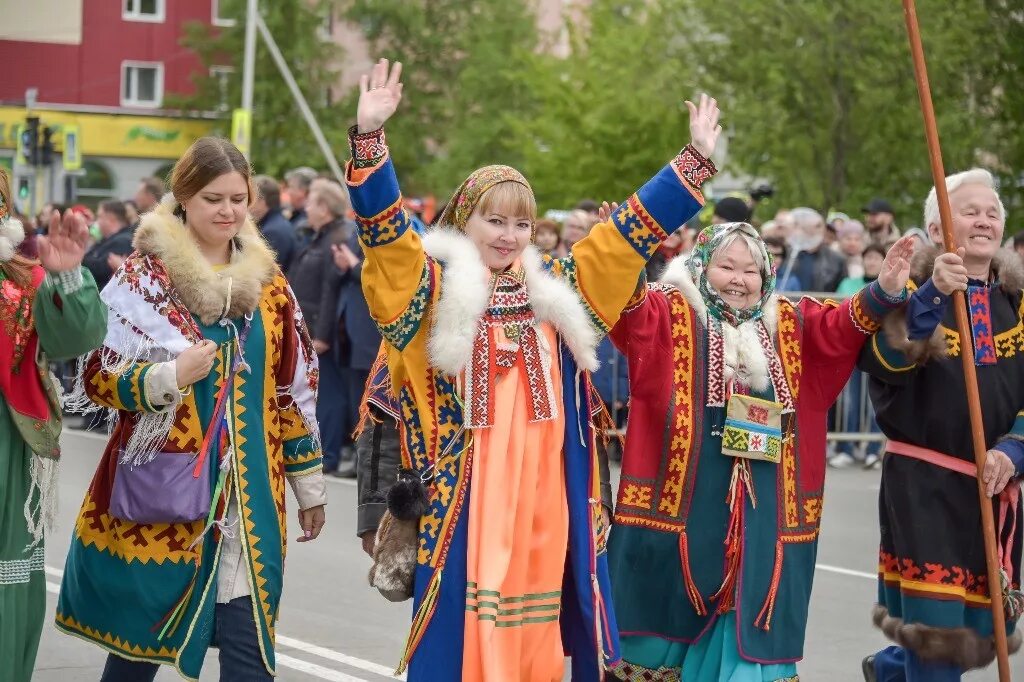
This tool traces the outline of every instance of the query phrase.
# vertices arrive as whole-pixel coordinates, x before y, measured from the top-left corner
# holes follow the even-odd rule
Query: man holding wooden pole
[[[997,523],[999,566],[1012,583],[1005,588],[1010,652],[1020,647],[1020,632],[1013,632],[1019,604],[1009,595],[1020,586],[1021,526],[1017,478],[1024,469],[1024,347],[1024,324],[1021,320],[1024,270],[1016,253],[1000,249],[1006,214],[987,171],[975,169],[945,178],[952,216],[953,254],[934,248],[917,253],[911,275],[917,288],[904,309],[894,312],[861,353],[861,367],[871,375],[870,390],[880,427],[889,439],[883,470],[879,504],[881,536],[878,603],[874,615],[875,624],[897,644],[865,659],[864,671],[867,682],[945,682],[959,679],[964,671],[989,665],[996,655],[990,597],[965,382],[960,355],[968,352],[976,369],[987,455],[981,477]],[[966,292],[971,338],[965,348],[955,331],[953,292]],[[934,243],[943,241],[936,189],[932,190],[925,205],[925,222]],[[1002,603],[1005,591],[1000,585],[993,592]]]

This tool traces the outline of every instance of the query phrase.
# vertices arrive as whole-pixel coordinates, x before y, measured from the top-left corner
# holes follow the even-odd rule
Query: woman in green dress
[[[38,238],[39,260],[28,259],[16,250],[26,236],[21,222],[10,216],[12,205],[9,178],[0,168],[0,671],[5,682],[27,682],[31,677],[44,619],[45,591],[43,534],[52,527],[56,498],[56,480],[61,414],[60,400],[47,362],[77,357],[100,345],[106,332],[106,312],[90,273],[80,267],[88,235],[84,219],[73,214],[52,217],[48,236]]]

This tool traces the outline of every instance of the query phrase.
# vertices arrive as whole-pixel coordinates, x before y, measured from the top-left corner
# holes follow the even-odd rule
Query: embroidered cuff
[[[301,510],[305,510],[327,504],[326,480],[321,468],[307,475],[288,477],[293,493]]]
[[[182,396],[177,386],[176,369],[176,361],[172,360],[167,362],[157,363],[146,375],[144,388],[147,399],[152,406],[158,409],[177,404]]]
[[[671,162],[681,176],[694,188],[698,188],[706,181],[715,175],[718,171],[713,162],[695,149],[692,144],[688,144]]]
[[[51,284],[55,285],[61,294],[68,295],[72,295],[84,287],[84,279],[81,266],[72,270],[55,273],[48,273],[47,276]]]
[[[387,147],[383,127],[367,133],[358,133],[358,126],[351,126],[348,133],[351,154],[355,168],[359,169],[373,167],[379,164],[387,154]]]

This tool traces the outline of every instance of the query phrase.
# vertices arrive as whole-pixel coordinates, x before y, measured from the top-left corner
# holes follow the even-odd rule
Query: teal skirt
[[[624,668],[632,668],[631,673],[645,673],[654,677],[636,677],[620,674],[620,679],[640,679],[677,680],[681,679],[687,682],[797,682],[796,664],[760,664],[744,660],[740,657],[737,644],[735,612],[731,612],[717,619],[712,629],[693,644],[674,642],[655,637],[624,636],[620,641]]]

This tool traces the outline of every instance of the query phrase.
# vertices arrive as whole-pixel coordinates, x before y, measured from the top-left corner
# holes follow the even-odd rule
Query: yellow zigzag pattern
[[[74,634],[79,634],[93,641],[102,643],[136,659],[161,659],[172,663],[176,658],[178,650],[162,646],[158,649],[154,649],[148,646],[144,648],[121,639],[108,633],[102,633],[90,627],[83,625],[71,617],[56,612],[56,621],[58,625]]]

